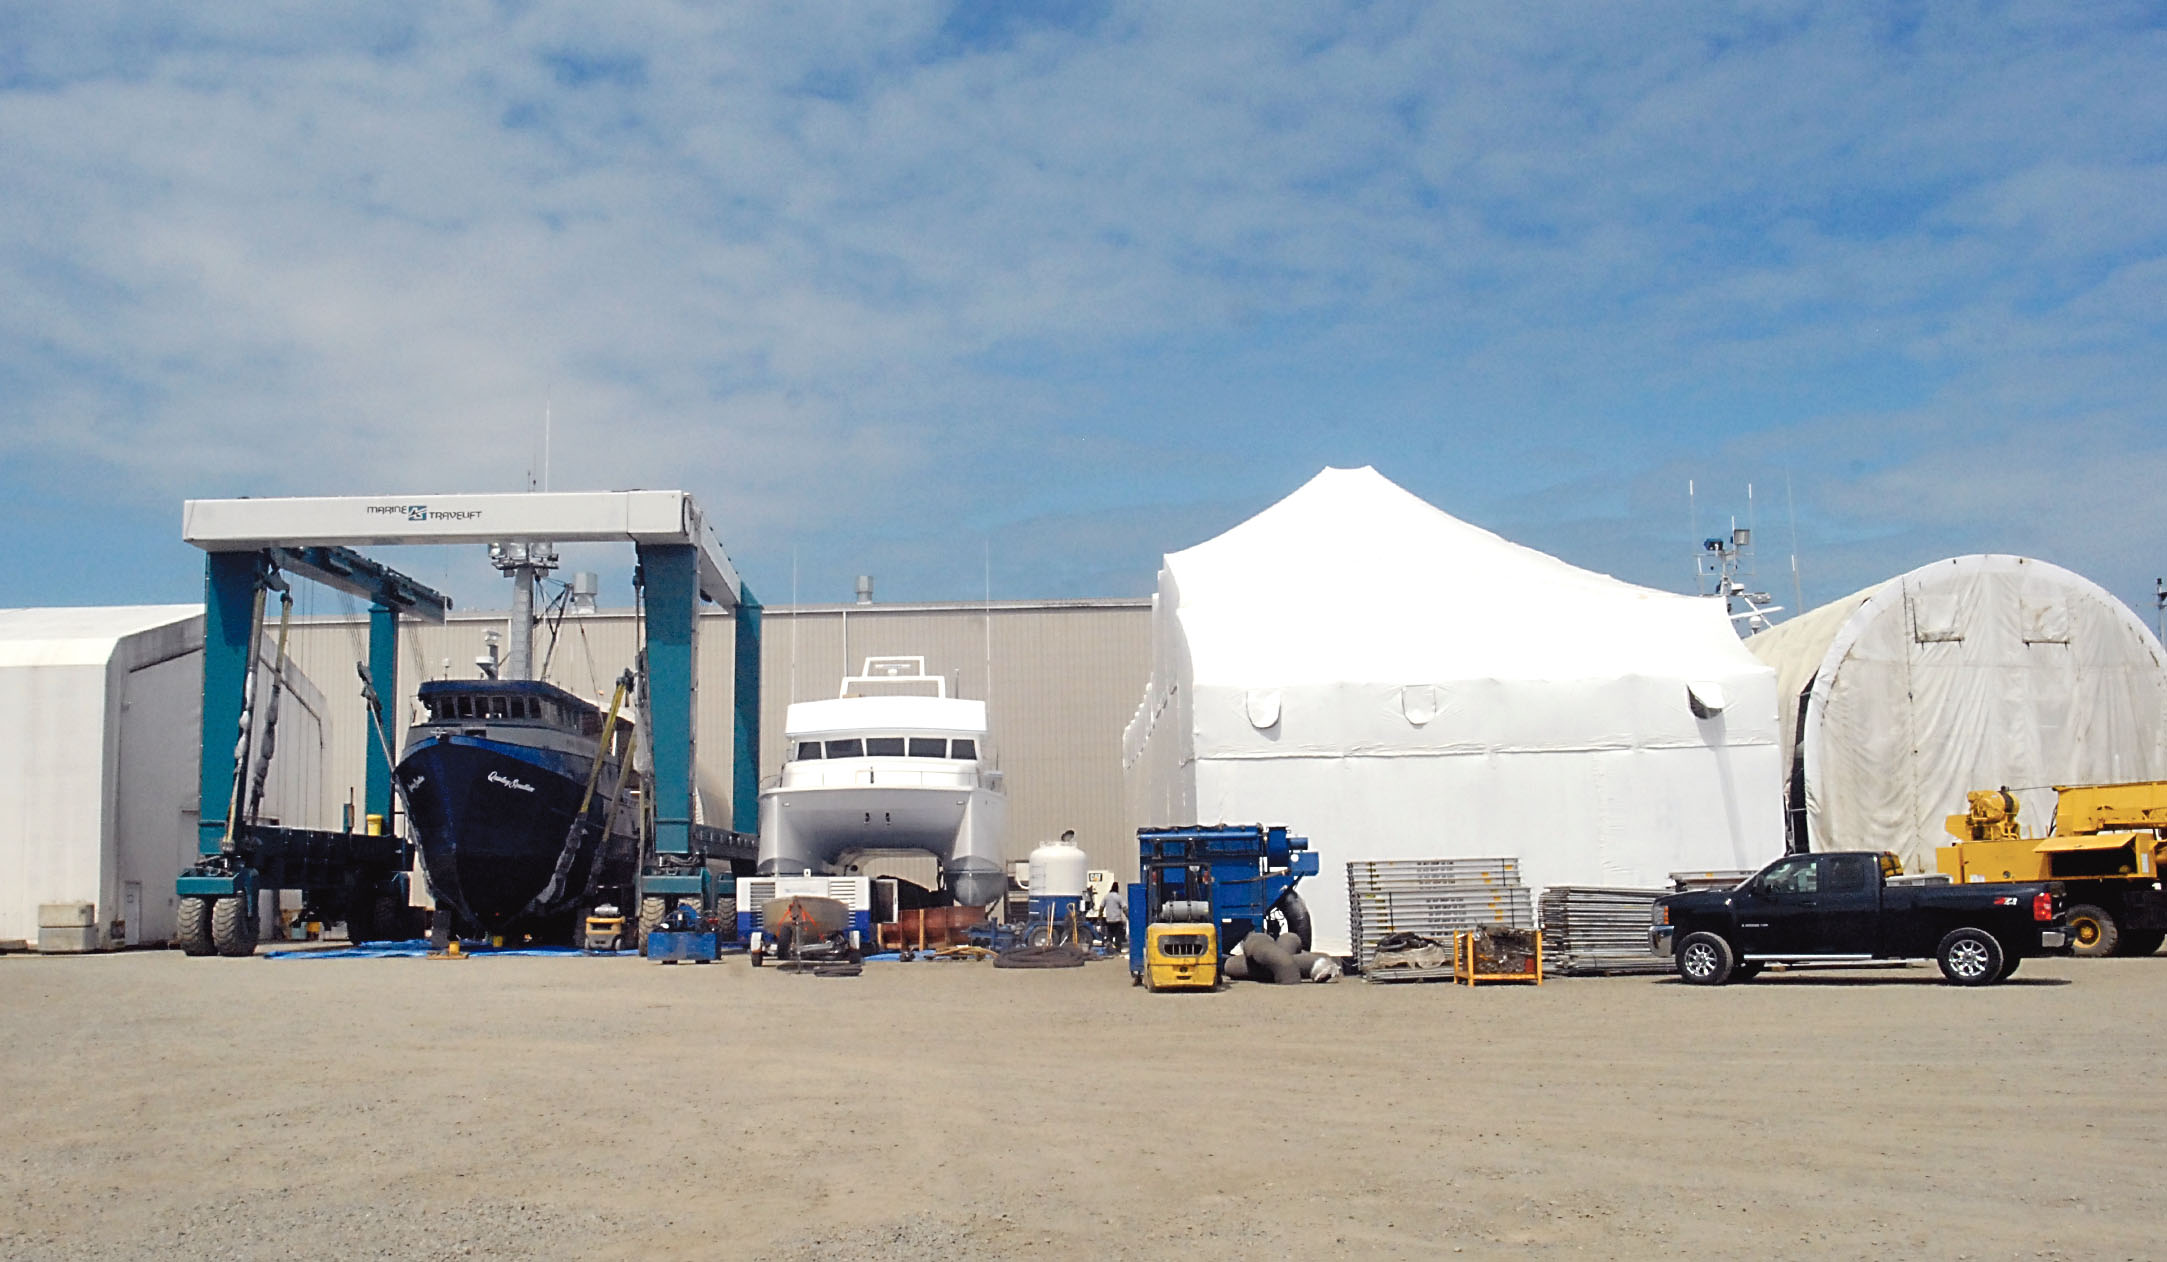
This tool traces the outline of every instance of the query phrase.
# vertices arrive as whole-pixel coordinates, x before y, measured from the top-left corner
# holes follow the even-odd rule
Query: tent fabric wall
[[[1893,850],[1913,871],[1932,871],[1946,815],[1962,812],[1970,790],[2009,786],[2033,828],[2045,828],[2054,807],[2053,785],[2167,778],[2167,656],[2148,627],[2122,602],[2076,573],[2033,558],[1981,554],[1936,561],[1750,638],[1747,648],[1776,668],[1785,690],[1803,790],[1803,816],[1810,848]]]
[[[169,940],[174,927],[173,881],[192,852],[201,698],[203,623],[200,605],[0,610],[0,940],[35,940],[40,903],[92,902],[101,930],[122,919],[127,885],[141,886],[141,921],[123,936],[147,944]],[[306,678],[289,672],[289,692],[281,707],[277,750],[263,803],[265,815],[303,827],[326,827],[322,814],[323,697]],[[269,668],[262,667],[257,695],[269,696]]]
[[[1457,520],[1366,469],[1325,471],[1285,500],[1218,538],[1166,557],[1153,617],[1153,674],[1124,738],[1125,783],[1133,824],[1279,822],[1311,838],[1323,872],[1304,887],[1323,950],[1349,949],[1345,865],[1349,860],[1516,855],[1528,884],[1660,884],[1673,869],[1753,866],[1782,852],[1774,673],[1743,650],[1720,602],[1643,589],[1577,568]]]

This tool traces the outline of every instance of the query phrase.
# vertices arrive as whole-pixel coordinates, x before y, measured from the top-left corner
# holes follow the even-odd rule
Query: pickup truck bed
[[[1682,979],[1711,986],[1751,978],[1767,963],[1935,959],[1948,980],[1959,985],[1988,985],[2008,977],[2023,958],[2061,951],[2066,943],[2064,898],[2060,883],[1891,884],[1888,877],[1899,870],[1892,857],[1863,851],[1786,856],[1733,888],[1672,894],[1656,901],[1650,949],[1673,958]]]

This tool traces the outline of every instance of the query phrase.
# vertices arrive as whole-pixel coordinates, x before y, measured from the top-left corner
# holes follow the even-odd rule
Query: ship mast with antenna
[[[1696,559],[1696,588],[1701,594],[1723,599],[1728,616],[1739,625],[1740,635],[1749,635],[1774,625],[1770,615],[1781,611],[1768,592],[1753,589],[1752,580],[1756,577],[1753,559],[1753,487],[1747,484],[1748,513],[1744,527],[1732,516],[1729,536],[1704,538]]]

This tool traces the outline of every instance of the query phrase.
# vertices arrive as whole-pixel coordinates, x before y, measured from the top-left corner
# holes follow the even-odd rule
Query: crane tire
[[[255,933],[255,917],[250,915],[249,898],[241,895],[225,895],[212,900],[211,931],[217,954],[229,957],[246,957],[254,954],[256,948]]]
[[[2157,930],[2134,931],[2125,929],[2121,935],[2119,954],[2136,957],[2149,956],[2158,952],[2163,942],[2167,942],[2167,933]]]
[[[668,900],[657,896],[642,897],[639,905],[637,921],[637,948],[641,953],[645,953],[649,935],[657,929],[669,910]]]
[[[2116,954],[2122,938],[2121,929],[2113,914],[2098,905],[2079,904],[2068,908],[2067,919],[2072,954],[2080,957],[2093,958]]]
[[[187,896],[178,901],[175,943],[187,956],[203,957],[215,954],[216,948],[211,931],[211,901],[201,897]]]

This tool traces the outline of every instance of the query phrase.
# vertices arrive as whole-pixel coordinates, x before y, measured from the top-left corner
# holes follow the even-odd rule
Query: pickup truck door
[[[1738,919],[1741,954],[1750,955],[1818,954],[1816,927],[1820,901],[1820,883],[1823,855],[1796,855],[1773,865],[1738,891],[1734,905]]]
[[[1812,944],[1802,949],[1819,954],[1865,955],[1878,951],[1882,877],[1876,857],[1863,854],[1834,854],[1823,856],[1817,909],[1808,935]]]

